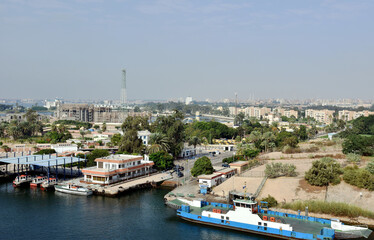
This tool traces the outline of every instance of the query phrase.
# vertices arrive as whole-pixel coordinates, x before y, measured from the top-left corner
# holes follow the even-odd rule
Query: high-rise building
[[[121,96],[120,101],[121,107],[126,107],[127,103],[126,86],[126,69],[122,69],[122,79],[121,92]]]

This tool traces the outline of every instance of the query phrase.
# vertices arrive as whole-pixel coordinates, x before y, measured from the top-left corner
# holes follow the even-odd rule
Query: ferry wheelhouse
[[[338,220],[330,220],[273,211],[260,207],[254,199],[238,199],[234,200],[232,205],[219,203],[208,202],[201,200],[190,200],[179,198],[171,201],[171,205],[180,206],[176,214],[183,219],[192,222],[226,228],[283,239],[297,239],[320,240],[347,239],[351,239],[363,237],[369,237],[372,231],[365,227],[345,225]]]

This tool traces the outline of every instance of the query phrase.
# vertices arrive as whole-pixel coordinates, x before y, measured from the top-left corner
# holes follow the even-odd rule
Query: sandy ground
[[[263,179],[262,177],[243,177],[235,176],[237,177],[232,177],[213,189],[214,194],[221,196],[228,196],[230,191],[234,190],[235,191],[250,193],[255,193],[258,187]],[[247,186],[244,188],[242,187]]]

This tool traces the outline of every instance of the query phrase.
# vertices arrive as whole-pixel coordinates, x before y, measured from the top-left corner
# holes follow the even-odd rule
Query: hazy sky
[[[126,67],[129,99],[167,99],[190,96],[196,99],[214,99],[233,98],[235,92],[244,100],[252,94],[257,98],[353,98],[374,99],[374,0],[368,0],[293,0],[224,1],[202,0],[191,1],[177,0],[70,0],[0,0],[0,98],[48,98],[61,97],[67,99],[119,99],[121,74],[121,68]]]

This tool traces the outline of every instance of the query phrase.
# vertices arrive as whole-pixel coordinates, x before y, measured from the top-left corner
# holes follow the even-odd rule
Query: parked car
[[[230,165],[226,163],[224,163],[223,162],[222,167],[230,167]]]
[[[181,172],[178,172],[177,174],[179,178],[184,176],[185,175]]]

